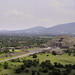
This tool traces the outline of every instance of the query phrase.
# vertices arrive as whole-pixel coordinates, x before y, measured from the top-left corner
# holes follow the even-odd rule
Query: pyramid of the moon
[[[58,47],[63,48],[67,48],[70,47],[68,48],[73,47],[75,46],[75,38],[65,35],[61,35],[61,36],[54,37],[53,39],[47,42],[47,45],[51,47]]]

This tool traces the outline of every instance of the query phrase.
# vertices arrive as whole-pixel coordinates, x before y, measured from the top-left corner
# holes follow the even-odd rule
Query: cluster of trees
[[[31,69],[33,70],[31,70],[32,75],[37,75],[35,74],[40,75],[42,74],[40,73],[48,73],[48,75],[69,75],[70,72],[71,74],[72,69],[75,69],[75,65],[67,64],[69,65],[63,65],[60,63],[55,62],[54,64],[55,65],[51,64],[50,60],[42,61],[44,62],[39,63],[39,60],[37,59],[33,59],[35,60],[23,60],[23,64],[20,66],[18,67],[20,68],[15,69],[15,73],[19,73],[24,72],[29,73],[30,71],[28,68],[31,68],[33,66],[39,68],[38,70],[33,69],[35,70]],[[63,71],[60,69],[64,68],[64,70]]]
[[[15,73],[17,73],[18,74],[23,72],[27,73],[31,73],[31,75],[42,75],[40,74],[45,73],[49,75],[69,75],[71,73],[72,69],[75,69],[75,65],[69,64],[63,65],[60,63],[55,62],[54,65],[50,63],[52,62],[50,60],[46,60],[40,63],[39,64],[39,59],[29,60],[24,59],[23,62],[23,64],[22,65],[18,65],[20,66],[15,69]],[[4,64],[4,69],[10,69],[9,65],[6,61]],[[12,59],[11,62],[21,62],[19,58],[17,59]],[[32,68],[30,67],[34,66],[34,69],[30,70],[27,68]],[[38,69],[37,71],[35,68],[36,66]],[[60,69],[64,68],[64,70],[62,70]],[[1,63],[0,65],[1,67]],[[74,75],[75,75],[75,74],[74,73]]]
[[[65,52],[68,53],[69,57],[73,52],[73,56],[75,56],[75,50],[69,49]]]
[[[39,60],[37,59],[33,60],[23,60],[23,65],[22,65],[14,71],[17,73],[20,73],[24,71],[24,72],[28,73],[29,71],[29,70],[25,68],[30,68],[32,66],[37,67],[39,63]],[[32,75],[34,75],[33,72],[35,71],[32,71]]]
[[[37,37],[33,37],[19,36],[0,36],[0,48],[5,47],[12,47],[23,46],[27,45],[26,46],[30,45],[37,46],[41,44],[45,43],[50,39],[48,38],[43,38]]]
[[[16,59],[12,59],[11,62],[20,62],[20,59],[18,58]]]

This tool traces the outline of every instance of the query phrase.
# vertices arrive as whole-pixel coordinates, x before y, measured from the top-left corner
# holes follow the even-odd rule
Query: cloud
[[[9,20],[13,21],[17,21],[16,22],[21,20],[25,21],[24,20],[28,19],[32,19],[33,17],[31,14],[25,13],[21,11],[18,11],[14,9],[14,10],[7,11],[3,13],[2,14],[0,18],[4,19],[3,18],[5,19],[3,20],[6,20],[11,21]]]
[[[20,29],[22,25],[23,29],[24,27],[26,28],[36,26],[38,25],[50,27],[58,24],[63,23],[71,22],[75,21],[75,0],[31,0],[33,1],[29,0],[11,0],[13,1],[8,0],[5,2],[1,0],[0,3],[0,25],[6,25],[4,26],[10,25],[8,26],[12,25],[12,24],[16,26],[16,23],[18,27],[18,24],[20,28],[18,29]],[[11,28],[12,30],[12,27]]]
[[[33,18],[34,17],[30,14],[26,14],[25,17],[29,18]]]
[[[18,15],[16,16],[24,15],[24,13],[16,10],[10,10],[12,11],[4,12],[4,15]]]
[[[45,19],[41,19],[40,21],[45,22],[50,22],[50,19],[48,18],[43,18]]]

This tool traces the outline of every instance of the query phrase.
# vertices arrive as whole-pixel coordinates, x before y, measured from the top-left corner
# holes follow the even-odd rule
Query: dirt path
[[[30,55],[33,54],[41,52],[44,50],[49,50],[50,48],[49,46],[48,48],[36,49],[29,50],[30,53],[18,56],[15,57],[2,60],[0,60],[0,62],[4,62],[7,61],[14,59],[25,57]]]

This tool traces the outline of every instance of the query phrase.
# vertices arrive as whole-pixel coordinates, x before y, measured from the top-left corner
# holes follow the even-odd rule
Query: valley
[[[10,36],[11,37],[7,36],[9,37],[6,36],[5,38],[5,36],[1,38],[0,51],[0,75],[26,75],[24,74],[29,75],[43,75],[41,74],[46,75],[56,75],[56,72],[59,75],[73,75],[75,74],[74,70],[75,72],[75,38],[65,35],[62,35],[58,36],[50,37],[52,36],[45,37],[47,36],[43,37],[44,36],[40,37],[28,37],[20,36],[20,38],[17,37],[19,36],[14,37]],[[4,44],[3,41],[5,40],[2,40],[4,38],[8,40],[10,40],[7,43],[8,45]],[[16,42],[15,45],[16,46],[10,46],[13,44],[9,45],[10,44],[11,43],[11,39],[13,39],[12,43]],[[31,40],[35,39],[34,40],[34,41]],[[9,42],[10,41],[10,43]]]

